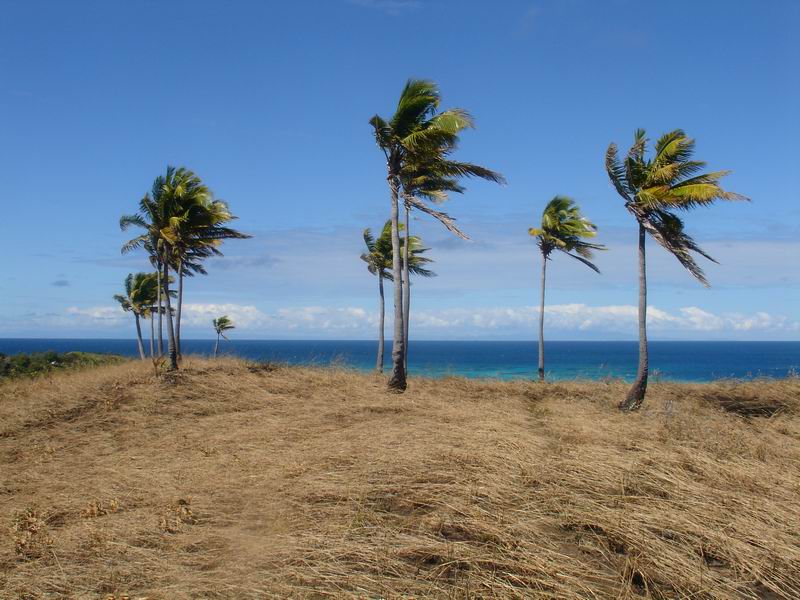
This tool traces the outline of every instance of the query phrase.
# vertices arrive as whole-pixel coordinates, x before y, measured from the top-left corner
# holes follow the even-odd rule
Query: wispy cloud
[[[70,286],[70,282],[68,280],[64,279],[58,279],[54,281],[49,285],[56,287],[68,287]]]
[[[282,260],[270,254],[262,253],[264,254],[252,255],[224,256],[212,258],[209,264],[216,265],[220,265],[232,268],[249,268],[262,269],[272,267]]]
[[[421,2],[417,0],[347,0],[349,4],[360,6],[366,8],[378,10],[392,16],[396,16],[409,10],[421,7]]]
[[[747,332],[800,331],[800,322],[783,316],[760,312],[749,314],[734,313],[716,314],[694,306],[680,308],[675,312],[669,312],[650,305],[648,309],[648,325],[653,332],[676,334],[697,332],[736,333]],[[439,311],[423,311],[413,316],[415,322],[427,328],[438,329],[449,329],[453,328],[502,331],[530,327],[538,320],[539,310],[536,306],[516,307],[467,309],[447,309]],[[560,331],[591,331],[630,334],[636,332],[637,318],[637,307],[632,305],[591,306],[584,304],[562,304],[547,307],[545,311],[545,322],[548,327]]]

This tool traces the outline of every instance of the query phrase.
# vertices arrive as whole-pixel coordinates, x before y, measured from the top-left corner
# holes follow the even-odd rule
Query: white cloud
[[[185,303],[182,308],[182,323],[190,327],[195,326],[210,326],[212,319],[225,315],[229,316],[239,329],[263,327],[270,323],[270,317],[253,305],[242,305],[230,303],[219,304]]]
[[[87,308],[70,307],[66,309],[66,315],[74,318],[79,321],[92,321],[101,324],[114,326],[131,317],[118,306],[98,306]]]
[[[762,312],[751,315],[732,313],[717,315],[694,306],[681,308],[675,314],[650,305],[648,309],[648,326],[654,332],[719,332],[752,331],[766,332],[780,330],[800,331],[800,322]],[[426,328],[473,328],[494,330],[530,327],[538,321],[539,309],[531,306],[511,308],[448,309],[437,311],[421,311],[413,315],[413,322]],[[637,325],[638,311],[635,305],[590,306],[585,304],[562,304],[545,307],[545,323],[548,328],[569,331],[585,331],[634,332]]]
[[[354,306],[342,307],[306,306],[280,308],[270,315],[255,306],[231,303],[186,303],[183,308],[183,326],[188,335],[207,334],[213,318],[223,315],[231,317],[239,332],[249,337],[359,338],[373,336],[379,320],[376,311]],[[648,309],[648,330],[657,337],[708,339],[730,337],[780,337],[800,333],[800,321],[760,311],[753,314],[731,313],[716,314],[696,306],[687,306],[670,312],[651,305]],[[537,306],[419,309],[412,313],[412,334],[420,338],[437,339],[468,337],[489,339],[495,337],[526,339],[534,338],[539,314]],[[585,303],[548,305],[545,315],[546,326],[551,336],[631,338],[635,336],[637,327],[637,307],[632,305],[589,306]],[[70,307],[61,313],[29,314],[16,321],[17,326],[50,331],[89,330],[93,327],[128,332],[133,319],[118,307],[109,305],[84,308]],[[386,334],[391,336],[392,310],[389,303],[386,316]]]

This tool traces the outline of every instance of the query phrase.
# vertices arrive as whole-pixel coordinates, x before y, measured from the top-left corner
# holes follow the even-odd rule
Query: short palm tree
[[[155,298],[157,287],[156,281],[152,274],[141,273],[129,274],[126,278],[124,283],[125,295],[114,295],[114,300],[118,302],[124,311],[132,313],[135,320],[138,350],[141,359],[145,360],[145,354],[141,331],[140,318],[145,317]]]
[[[674,211],[684,211],[711,204],[718,200],[748,200],[744,196],[723,190],[719,182],[729,171],[701,173],[707,163],[691,160],[696,142],[679,129],[664,134],[656,142],[652,158],[646,158],[648,140],[644,130],[635,131],[633,144],[623,160],[619,160],[616,144],[610,144],[605,157],[605,165],[611,182],[638,224],[639,284],[638,324],[639,330],[639,360],[636,378],[620,408],[624,410],[636,410],[641,406],[646,393],[649,365],[646,326],[647,297],[645,241],[647,233],[670,253],[702,284],[709,285],[702,270],[691,253],[696,253],[714,262],[684,230],[684,224]]]
[[[377,276],[379,289],[379,327],[376,371],[382,374],[384,365],[384,327],[385,320],[384,279],[393,281],[392,269],[391,221],[387,221],[384,226],[380,235],[376,240],[368,227],[364,230],[363,237],[367,251],[361,254],[361,259],[367,264],[367,268],[370,273]],[[422,247],[422,241],[417,237],[413,235],[410,239],[411,250],[408,254],[404,253],[404,272],[406,261],[408,261],[408,273],[424,277],[431,277],[436,275],[424,266],[434,261],[429,258],[421,255],[428,250]],[[404,225],[400,224],[398,228],[402,231]],[[405,248],[405,239],[400,242]]]
[[[457,231],[450,216],[429,207],[421,200],[437,195],[435,182],[455,186],[458,178],[472,176],[502,182],[502,176],[488,169],[476,165],[449,160],[448,156],[456,149],[461,131],[474,125],[467,111],[459,109],[437,112],[440,101],[439,89],[433,82],[413,79],[406,83],[393,116],[387,120],[375,114],[370,120],[377,144],[385,156],[390,194],[391,212],[392,270],[394,285],[394,326],[392,356],[392,374],[388,383],[390,391],[404,391],[407,385],[405,365],[406,353],[405,307],[409,304],[404,301],[399,220],[399,200],[401,196],[408,209],[416,208],[439,219],[449,229]]]
[[[222,316],[212,320],[213,327],[217,335],[214,351],[214,358],[217,358],[220,337],[226,340],[228,340],[224,333],[225,332],[234,329],[235,327],[231,319],[227,316]]]
[[[592,263],[593,251],[606,249],[603,245],[590,243],[583,240],[596,236],[597,227],[581,214],[579,206],[570,198],[563,196],[556,196],[548,203],[543,212],[540,228],[529,228],[528,233],[535,238],[542,254],[541,291],[539,319],[539,341],[538,374],[540,381],[544,381],[544,320],[546,271],[547,263],[554,251],[559,251],[581,262],[599,274],[599,269]]]

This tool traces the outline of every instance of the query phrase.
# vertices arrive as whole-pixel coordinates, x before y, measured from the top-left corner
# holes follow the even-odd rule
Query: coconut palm
[[[473,126],[472,117],[463,109],[454,109],[436,113],[441,99],[438,89],[433,82],[421,80],[409,80],[402,91],[395,113],[387,120],[375,114],[370,120],[377,144],[385,156],[390,194],[391,212],[392,270],[394,286],[394,327],[392,357],[392,374],[388,384],[390,390],[403,391],[407,386],[405,365],[406,349],[405,305],[403,288],[401,248],[399,233],[399,200],[401,195],[409,210],[415,208],[435,217],[452,231],[460,233],[449,216],[428,206],[423,200],[440,197],[448,192],[461,190],[436,189],[436,182],[452,184],[456,188],[458,178],[472,176],[499,182],[503,181],[502,176],[488,169],[476,165],[449,160],[448,156],[457,148],[460,131]],[[406,233],[411,234],[407,225]]]
[[[378,278],[379,296],[379,327],[376,369],[379,373],[383,373],[384,361],[384,326],[385,320],[384,279],[393,281],[392,269],[391,221],[387,221],[384,226],[380,235],[376,240],[368,227],[364,230],[363,237],[367,250],[360,258],[367,264],[367,270]],[[422,248],[422,241],[417,237],[413,235],[410,239],[411,248],[408,254],[405,253],[405,240],[400,242],[404,247],[404,264],[408,261],[408,273],[425,277],[431,277],[436,275],[424,266],[434,261],[429,258],[421,255],[429,249]],[[399,223],[399,229],[403,231],[403,225]]]
[[[591,262],[594,250],[605,250],[603,245],[587,242],[583,239],[596,237],[597,227],[581,214],[579,206],[570,198],[563,196],[556,196],[548,203],[543,212],[540,228],[529,228],[528,233],[535,238],[542,254],[541,289],[539,320],[539,338],[538,375],[540,381],[544,381],[544,320],[546,271],[547,263],[554,251],[559,251],[579,261],[599,274],[599,269]]]
[[[231,319],[227,316],[222,316],[212,320],[213,327],[217,335],[214,351],[214,358],[217,358],[220,337],[226,340],[229,340],[224,334],[224,332],[234,329],[235,327]]]
[[[649,366],[646,327],[647,294],[645,242],[647,233],[670,253],[703,285],[709,286],[701,267],[695,262],[692,251],[714,262],[713,258],[703,251],[684,230],[684,224],[674,211],[691,209],[709,205],[718,200],[748,200],[744,196],[723,190],[719,181],[731,171],[701,172],[707,163],[691,160],[696,142],[679,129],[664,134],[656,142],[652,158],[646,158],[648,140],[644,130],[635,131],[633,144],[623,160],[619,159],[616,144],[610,144],[605,157],[605,165],[610,179],[619,195],[623,198],[626,208],[638,222],[639,290],[638,322],[639,332],[639,360],[636,378],[620,408],[624,410],[636,410],[641,406],[646,392]]]
[[[156,294],[156,281],[152,274],[139,272],[135,274],[131,273],[126,278],[124,283],[125,295],[114,295],[114,300],[118,302],[124,311],[132,313],[135,320],[138,350],[141,359],[145,360],[145,354],[141,331],[140,318],[144,317]]]

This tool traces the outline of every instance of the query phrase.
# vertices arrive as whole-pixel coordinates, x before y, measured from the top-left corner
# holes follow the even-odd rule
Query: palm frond
[[[449,231],[450,231],[462,239],[469,240],[469,237],[455,225],[455,219],[446,213],[434,210],[415,197],[409,195],[403,198],[413,207],[435,218]]]
[[[606,151],[605,164],[607,172],[611,181],[619,195],[623,197],[627,202],[631,202],[631,191],[627,181],[625,168],[619,160],[617,148],[615,144],[611,143]]]
[[[601,273],[598,267],[592,262],[586,258],[577,254],[574,254],[567,252],[567,256],[579,261],[594,271],[599,274]]]
[[[682,220],[668,211],[658,210],[645,213],[641,216],[640,221],[646,230],[660,245],[674,256],[690,274],[705,286],[709,288],[709,284],[702,269],[692,257],[691,252],[697,253],[711,261],[716,262],[713,258],[702,250],[689,235],[685,233]]]

